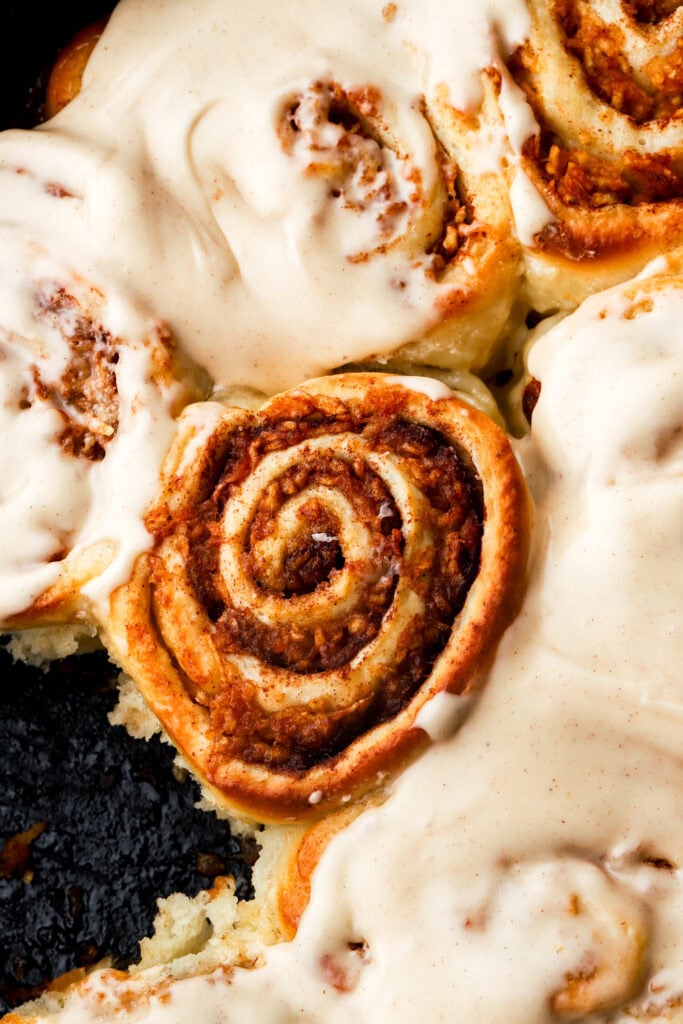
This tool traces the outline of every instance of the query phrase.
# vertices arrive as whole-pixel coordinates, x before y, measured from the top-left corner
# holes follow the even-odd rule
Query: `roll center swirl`
[[[472,692],[521,596],[528,548],[528,505],[519,466],[504,434],[484,416],[441,389],[435,397],[415,379],[383,374],[343,374],[313,381],[270,399],[257,413],[210,403],[185,415],[164,469],[163,496],[147,518],[157,546],[138,562],[133,579],[112,598],[114,619],[125,635],[126,663],[183,753],[224,797],[274,820],[308,817],[350,800],[353,793],[376,787],[387,771],[406,763],[427,739],[418,713],[432,698],[446,691],[457,696]]]
[[[483,525],[481,483],[466,456],[438,430],[389,414],[311,415],[309,398],[291,399],[286,416],[235,430],[223,455],[223,470],[210,497],[198,507],[185,526],[188,577],[194,599],[212,621],[212,642],[224,663],[238,670],[218,673],[195,689],[195,698],[208,706],[224,742],[248,761],[301,769],[331,755],[348,741],[347,733],[393,717],[412,698],[443,649],[478,568]],[[247,715],[251,723],[248,743],[236,720]],[[251,671],[256,662],[276,674]]]

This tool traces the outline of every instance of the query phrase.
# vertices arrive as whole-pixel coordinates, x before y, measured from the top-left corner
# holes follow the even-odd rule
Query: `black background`
[[[2,41],[0,63],[0,123],[2,127],[30,127],[35,121],[35,111],[40,101],[41,85],[45,83],[50,68],[58,52],[79,29],[109,13],[114,5],[111,0],[67,0],[33,3],[28,0],[0,0],[0,37]]]

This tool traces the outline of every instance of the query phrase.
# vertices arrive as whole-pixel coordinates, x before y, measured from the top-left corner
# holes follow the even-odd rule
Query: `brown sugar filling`
[[[636,206],[646,203],[669,201],[683,197],[683,163],[679,154],[668,151],[648,155],[627,149],[616,161],[593,155],[585,151],[566,148],[556,136],[546,130],[526,141],[523,148],[524,156],[538,167],[548,188],[565,207],[598,209],[617,204]]]
[[[666,202],[683,198],[683,159],[678,149],[663,149],[653,155],[629,149],[613,157],[565,145],[563,139],[546,125],[542,100],[533,79],[534,53],[526,43],[512,56],[509,66],[513,78],[525,93],[541,128],[540,133],[528,139],[523,148],[524,157],[537,167],[547,191],[566,207],[594,210],[618,204],[636,207],[648,203]],[[555,0],[553,10],[564,35],[566,50],[580,60],[588,87],[616,111],[641,124],[683,116],[683,38],[667,56],[653,58],[647,68],[647,82],[637,79],[624,54],[622,32],[619,27],[602,21],[584,0]],[[570,251],[569,256],[581,256],[581,252]]]
[[[252,525],[251,535],[275,531],[277,524],[277,513],[285,498],[318,486],[332,487],[350,501],[357,519],[369,529],[373,538],[373,560],[376,570],[371,578],[359,580],[352,613],[346,619],[310,629],[304,623],[294,629],[289,625],[265,625],[251,611],[227,605],[217,623],[216,645],[227,654],[246,650],[270,664],[300,673],[329,671],[346,664],[377,635],[383,617],[391,602],[396,580],[394,572],[401,554],[401,518],[382,480],[361,462],[354,466],[342,459],[315,459],[305,467],[295,467],[272,484]],[[283,561],[280,579],[270,579],[267,588],[254,572],[254,558],[247,552],[244,565],[263,589],[273,590],[286,600],[297,593],[310,592],[325,584],[332,573],[340,570],[345,561],[337,536],[338,524],[315,499],[301,509],[302,535]]]
[[[683,115],[683,39],[679,39],[670,53],[653,58],[644,69],[644,75],[637,76],[625,55],[623,33],[620,27],[603,21],[585,0],[554,0],[553,11],[564,34],[566,49],[580,60],[587,81],[592,91],[617,111],[626,115],[639,124]],[[651,3],[634,5],[629,13],[641,15],[634,20],[653,23],[661,19],[664,5]],[[665,5],[669,14],[671,5]]]
[[[391,174],[387,173],[384,143],[370,123],[378,118],[381,95],[378,89],[370,86],[348,91],[336,82],[318,81],[304,94],[295,98],[285,112],[280,129],[280,137],[285,151],[291,153],[302,143],[310,161],[305,172],[321,177],[328,182],[331,196],[352,210],[361,211],[371,207],[375,212],[380,234],[388,240],[395,232],[397,223],[407,211],[407,203],[396,190]],[[325,130],[329,125],[338,125],[342,130],[336,143],[332,145]],[[419,172],[415,168],[416,182],[419,186]]]
[[[318,81],[305,94],[295,97],[286,108],[279,129],[279,136],[285,152],[292,153],[303,140],[310,158],[306,173],[320,176],[329,183],[331,197],[358,212],[372,207],[385,248],[396,234],[400,221],[408,212],[408,204],[398,193],[386,168],[386,148],[381,136],[373,127],[373,123],[381,123],[381,93],[376,87],[370,86],[346,91],[339,83]],[[436,137],[436,153],[446,198],[441,230],[429,243],[426,253],[432,257],[428,272],[435,280],[441,278],[472,230],[472,213],[462,193],[457,163],[450,157]],[[325,125],[340,125],[344,132],[332,148],[324,133]],[[415,187],[411,202],[420,201],[421,176],[418,168],[411,167],[409,177]],[[349,258],[353,260],[366,258],[367,252]]]
[[[44,380],[37,366],[32,369],[36,397],[53,405],[64,419],[64,426],[59,435],[59,442],[67,454],[97,462],[104,458],[107,444],[116,434],[119,421],[118,392],[115,369],[119,357],[111,334],[87,315],[74,297],[62,288],[38,293],[34,310],[38,318],[48,322],[58,331],[69,349],[69,362],[56,383]],[[26,405],[32,402],[27,395]]]
[[[395,661],[383,671],[381,686],[371,695],[348,707],[334,696],[269,714],[262,710],[252,685],[235,670],[213,692],[194,694],[210,711],[216,758],[234,757],[291,772],[304,771],[343,750],[356,735],[398,714],[424,681],[445,645],[478,570],[484,517],[481,482],[466,456],[435,429],[404,420],[392,397],[376,402],[372,412],[357,413],[343,405],[332,418],[306,395],[289,397],[286,408],[254,425],[235,430],[212,494],[191,515],[184,525],[189,539],[188,575],[199,601],[215,625],[215,646],[224,653],[248,653],[299,675],[335,671],[337,681],[330,689],[340,691],[352,671],[351,660],[376,636],[394,596],[397,578],[409,572],[402,558],[401,516],[382,479],[362,460],[318,455],[282,474],[268,489],[252,522],[244,555],[244,568],[257,586],[287,602],[302,593],[318,592],[323,603],[328,580],[346,565],[335,515],[314,497],[300,507],[302,523],[278,566],[261,565],[253,547],[277,528],[278,514],[289,499],[319,485],[331,486],[344,495],[371,535],[373,572],[360,579],[350,609],[322,624],[263,624],[249,611],[232,605],[219,586],[220,526],[224,506],[239,485],[269,452],[283,450],[312,438],[349,432],[360,436],[369,452],[395,452],[410,480],[427,498],[426,527],[435,538],[412,571],[411,585],[425,603],[421,622],[395,637]]]
[[[463,197],[459,179],[459,169],[456,162],[448,158],[444,150],[439,146],[438,153],[441,172],[447,194],[446,208],[444,213],[441,233],[429,250],[432,260],[429,272],[433,279],[438,280],[442,278],[461,248],[474,231],[472,211]]]

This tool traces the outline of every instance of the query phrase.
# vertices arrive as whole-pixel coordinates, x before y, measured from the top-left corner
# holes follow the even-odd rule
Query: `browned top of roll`
[[[527,497],[519,468],[502,431],[444,389],[439,401],[411,387],[411,379],[358,374],[315,381],[270,400],[258,414],[206,407],[215,419],[198,443],[199,406],[193,409],[169,458],[166,494],[148,520],[157,537],[156,551],[139,562],[134,580],[114,596],[109,634],[114,650],[194,769],[225,801],[256,818],[277,819],[313,815],[377,784],[377,773],[404,759],[426,735],[414,722],[423,703],[444,689],[457,694],[471,690],[515,608],[524,576],[528,539]]]
[[[643,262],[657,251],[657,246],[679,244],[683,235],[683,164],[680,157],[683,138],[683,38],[679,21],[669,4],[622,3],[619,22],[608,22],[585,0],[556,0],[542,4],[533,0],[534,27],[530,38],[513,57],[509,69],[532,105],[540,130],[523,145],[524,166],[556,217],[535,239],[538,248],[573,259],[626,258],[637,248],[644,248]],[[636,67],[629,42],[638,42],[637,51],[645,54]]]

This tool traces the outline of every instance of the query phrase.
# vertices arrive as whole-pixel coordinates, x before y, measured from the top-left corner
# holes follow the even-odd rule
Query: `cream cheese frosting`
[[[169,372],[171,352],[158,326],[108,284],[85,283],[64,261],[37,245],[25,231],[7,226],[0,231],[0,510],[0,620],[23,610],[63,576],[66,556],[102,542],[107,544],[95,579],[87,583],[90,572],[75,575],[93,597],[104,595],[129,576],[135,556],[151,542],[141,518],[157,489],[158,467],[175,428],[171,411],[185,393]],[[92,331],[87,343],[96,353],[84,355],[82,332]],[[83,451],[87,442],[98,451]]]

